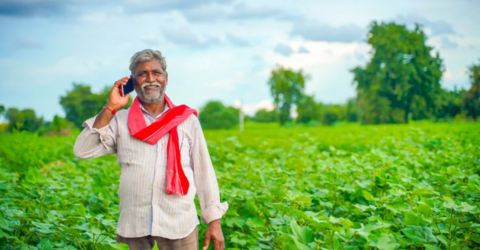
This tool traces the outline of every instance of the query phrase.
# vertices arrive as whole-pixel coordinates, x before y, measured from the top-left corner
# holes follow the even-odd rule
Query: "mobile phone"
[[[128,94],[134,90],[134,88],[133,77],[130,77],[126,85],[122,85],[121,88],[121,95],[122,97]]]

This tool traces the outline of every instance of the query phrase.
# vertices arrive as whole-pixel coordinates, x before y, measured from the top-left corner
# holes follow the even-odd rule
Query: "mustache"
[[[142,85],[141,89],[142,88],[143,91],[146,87],[151,86],[156,86],[160,88],[161,88],[161,84],[157,82],[146,82]]]

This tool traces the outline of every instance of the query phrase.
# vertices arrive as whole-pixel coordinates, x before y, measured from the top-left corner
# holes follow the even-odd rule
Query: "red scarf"
[[[188,193],[189,183],[181,164],[181,157],[180,153],[177,126],[188,118],[192,113],[198,116],[196,110],[185,105],[175,106],[165,94],[165,100],[169,110],[154,122],[147,127],[144,116],[140,107],[140,103],[137,96],[129,110],[128,123],[130,135],[138,139],[151,144],[154,145],[164,136],[168,133],[170,134],[167,146],[167,181],[166,190],[167,194],[185,195]]]

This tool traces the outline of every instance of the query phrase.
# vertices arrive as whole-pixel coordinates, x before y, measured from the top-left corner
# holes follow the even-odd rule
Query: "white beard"
[[[157,82],[145,82],[139,90],[138,85],[135,85],[135,89],[139,98],[142,102],[151,104],[152,103],[156,103],[160,102],[163,97],[165,93],[165,86],[163,89],[161,84]],[[154,86],[158,87],[158,91],[156,90],[146,90],[146,86],[147,88],[149,86]],[[149,93],[149,92],[153,92],[154,93]]]

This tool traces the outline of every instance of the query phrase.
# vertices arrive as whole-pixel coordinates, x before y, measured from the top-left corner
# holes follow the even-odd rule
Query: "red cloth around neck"
[[[169,96],[165,95],[165,101],[169,109],[168,111],[154,122],[148,126],[147,125],[141,109],[138,97],[136,97],[129,111],[128,122],[129,131],[130,135],[138,139],[151,144],[154,145],[164,136],[168,133],[170,133],[167,146],[167,181],[166,190],[167,194],[185,195],[188,193],[189,183],[181,164],[181,159],[177,126],[188,118],[192,114],[198,116],[196,110],[184,105],[175,106],[168,97]]]

